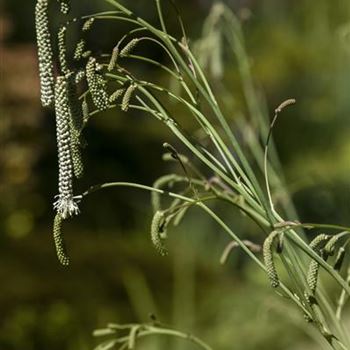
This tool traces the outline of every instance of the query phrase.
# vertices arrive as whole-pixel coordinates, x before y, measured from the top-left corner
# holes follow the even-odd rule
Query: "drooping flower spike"
[[[48,11],[48,0],[38,0],[36,4],[35,13],[36,31],[38,52],[39,68],[40,83],[41,95],[41,102],[44,107],[47,107],[53,104],[54,98],[54,73],[53,56],[49,26]]]
[[[54,207],[63,219],[79,214],[79,209],[77,204],[73,195],[73,164],[71,151],[70,110],[68,99],[67,82],[65,76],[58,76],[55,88],[55,101],[56,123],[57,142],[58,150],[59,176],[59,192],[57,201],[54,203]]]

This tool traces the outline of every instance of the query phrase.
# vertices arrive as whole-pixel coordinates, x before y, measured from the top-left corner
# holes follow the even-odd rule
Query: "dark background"
[[[171,231],[168,258],[159,257],[152,247],[149,238],[151,211],[148,193],[122,188],[96,193],[83,204],[81,215],[65,223],[64,230],[72,261],[69,269],[61,268],[56,258],[51,234],[53,217],[52,202],[57,190],[57,167],[54,113],[42,109],[39,103],[39,87],[36,56],[33,0],[3,0],[1,4],[0,27],[1,73],[0,161],[0,349],[91,349],[96,342],[91,335],[92,330],[109,322],[146,322],[151,311],[162,321],[197,334],[217,349],[311,349],[310,332],[299,314],[272,293],[264,276],[237,251],[226,267],[219,266],[219,258],[227,239],[214,223],[197,210],[192,210],[181,226]],[[295,97],[298,103],[276,126],[275,137],[286,178],[301,219],[308,222],[331,222],[349,225],[350,209],[350,117],[350,4],[348,0],[289,1],[285,0],[245,1],[226,1],[239,14],[250,14],[242,23],[256,83],[264,93],[270,112],[285,98]],[[127,114],[114,110],[94,118],[85,134],[89,146],[84,153],[86,176],[77,185],[78,193],[93,184],[109,181],[133,181],[150,185],[159,176],[173,169],[161,159],[163,141],[171,142],[184,152],[165,127],[153,120],[131,112]],[[201,25],[213,2],[208,0],[177,1],[190,37],[194,39],[200,35]],[[114,22],[98,26],[89,39],[91,47],[107,53],[119,38],[121,29]],[[245,114],[235,61],[231,61],[225,72],[225,80],[232,90],[236,105]],[[123,1],[151,22],[157,23],[155,8],[151,0]],[[75,1],[74,14],[85,14],[111,8],[102,1]],[[229,222],[241,237],[251,237],[255,234],[245,220],[227,213]],[[148,349],[164,348],[164,343],[155,340],[144,345]],[[167,17],[169,27],[175,31],[177,25],[170,12]],[[187,344],[171,342],[171,348],[191,349]],[[145,76],[156,76],[157,70],[144,71]]]

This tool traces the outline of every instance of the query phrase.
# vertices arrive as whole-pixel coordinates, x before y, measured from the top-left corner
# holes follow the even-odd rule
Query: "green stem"
[[[81,195],[82,199],[83,198],[99,190],[107,188],[116,187],[130,187],[155,192],[162,194],[167,195],[174,198],[178,198],[186,202],[188,202],[198,206],[210,215],[231,237],[232,239],[236,241],[243,250],[262,270],[266,272],[265,266],[250,250],[244,243],[224,222],[221,218],[212,211],[209,207],[202,203],[200,199],[196,200],[185,196],[159,189],[153,187],[135,183],[125,182],[113,182],[92,186]],[[285,292],[287,296],[295,302],[307,315],[310,315],[308,311],[288,288],[281,282],[281,289]]]
[[[185,333],[174,329],[164,328],[152,326],[144,325],[134,325],[133,327],[138,327],[139,331],[134,334],[135,338],[143,338],[148,336],[157,335],[164,335],[178,338],[189,341],[201,348],[205,350],[214,350],[210,346],[201,340],[197,337],[189,333]],[[127,349],[129,344],[130,338],[130,333],[129,335],[110,340],[108,340],[100,345],[102,349],[104,344],[110,346],[109,348],[114,346],[118,344],[122,344],[122,349]],[[123,327],[123,329],[130,329],[130,324],[126,326],[128,327]],[[132,329],[136,328],[131,328]]]
[[[336,313],[336,317],[340,322],[341,318],[342,311],[348,297],[344,289],[342,289],[341,293],[338,300]],[[346,281],[350,286],[350,265],[347,272],[347,277]]]
[[[248,175],[248,176],[241,170],[240,174],[250,188],[255,194],[258,201],[262,201],[263,205],[271,223],[274,221],[268,206],[266,205],[266,201],[263,193],[248,162],[245,157],[238,143],[220,109],[207,80],[202,70],[190,51],[191,50],[186,49],[186,54],[190,59],[198,73],[204,85],[204,89],[196,75],[195,77],[183,58],[175,47],[173,42],[175,41],[180,47],[184,48],[181,43],[177,42],[176,40],[165,33],[155,28],[149,23],[138,17],[136,17],[136,21],[147,28],[151,32],[162,40],[179,63],[198,90],[205,98],[217,117],[225,132],[228,136],[233,147]],[[118,1],[112,0],[105,0],[119,9],[129,16],[133,16],[132,12],[121,5]]]

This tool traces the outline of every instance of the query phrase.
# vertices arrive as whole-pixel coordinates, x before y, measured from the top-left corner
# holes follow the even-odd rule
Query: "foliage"
[[[206,340],[216,349],[231,348],[233,343],[242,348],[312,349],[309,338],[317,329],[303,322],[301,313],[269,291],[266,277],[210,218],[203,216],[200,209],[192,209],[178,228],[169,227],[166,245],[170,254],[164,258],[154,253],[149,236],[150,214],[148,193],[126,189],[102,191],[84,200],[81,216],[63,223],[63,230],[71,258],[70,269],[65,269],[56,263],[50,223],[53,219],[52,198],[56,191],[56,166],[53,113],[39,107],[37,60],[34,44],[34,0],[24,2],[6,0],[0,19],[3,30],[1,34],[1,91],[1,186],[1,263],[0,274],[5,282],[0,293],[2,324],[0,332],[0,347],[6,349],[74,349],[91,347],[90,329],[111,322],[145,323],[149,312],[155,313],[158,319],[179,329],[188,330]],[[240,2],[228,0],[243,25],[255,87],[265,114],[268,106],[272,108],[289,96],[297,98],[297,104],[284,112],[273,130],[290,194],[296,204],[301,222],[338,222],[348,227],[349,180],[348,141],[349,124],[348,111],[349,65],[345,39],[350,6],[347,1],[292,2],[276,0]],[[209,175],[160,122],[134,110],[125,113],[115,108],[91,119],[83,134],[89,146],[83,154],[85,175],[74,187],[76,195],[89,184],[117,179],[151,184],[157,176],[179,171],[179,162],[161,162],[161,144],[166,140]],[[210,82],[222,109],[252,166],[256,168],[247,144],[248,136],[258,128],[250,117],[240,84],[236,60],[230,60],[228,46],[223,44],[224,68],[223,82],[230,93],[225,100],[221,81],[210,76]],[[83,36],[87,50],[109,53],[129,27],[125,23],[112,21],[95,21],[94,29]],[[264,237],[250,220],[223,202],[209,203],[244,240],[262,246]],[[179,5],[191,38],[198,37],[201,22],[212,1],[198,0],[187,2],[178,0]],[[155,66],[125,59],[129,70],[146,80],[159,82],[177,92],[179,86]],[[169,338],[155,337],[140,341],[139,348],[190,348],[192,344],[176,343]],[[107,9],[103,1],[73,2],[70,17]],[[130,7],[151,23],[158,23],[155,8],[148,2],[135,0]],[[73,59],[75,45],[80,41],[80,27],[76,21],[67,31],[67,55]],[[134,50],[165,64],[168,60],[156,47],[142,44]],[[196,129],[192,119],[175,103],[170,108],[188,131]],[[175,37],[181,38],[173,11],[163,2],[168,29]],[[66,15],[51,15],[59,7],[51,0],[50,24],[52,29],[65,25]],[[319,277],[334,297],[338,288],[321,268]],[[224,267],[217,265],[225,245],[230,256]],[[280,279],[286,282],[288,277],[275,257]],[[274,202],[283,201],[283,191],[272,191]],[[349,324],[349,309],[345,306],[343,320],[346,329]],[[310,242],[319,231],[314,229],[305,232]],[[162,195],[161,208],[167,208],[169,201]],[[177,191],[182,183],[174,183],[168,190]],[[197,45],[190,41],[198,59]],[[273,185],[273,176],[270,169],[269,180]]]
[[[212,217],[269,277],[273,288],[278,288],[280,293],[295,304],[304,314],[305,318],[314,324],[326,342],[334,348],[345,349],[349,344],[348,334],[342,326],[341,311],[350,292],[349,281],[350,269],[345,280],[339,273],[346,251],[350,229],[340,225],[305,223],[289,219],[294,209],[279,173],[279,165],[275,150],[271,158],[267,157],[272,130],[279,114],[286,107],[295,103],[294,99],[285,100],[276,109],[274,118],[269,126],[254,88],[239,22],[232,12],[222,3],[215,4],[205,24],[204,36],[198,44],[198,60],[192,51],[178,10],[172,1],[181,28],[182,39],[178,40],[169,34],[164,18],[160,0],[156,0],[160,29],[155,27],[114,0],[105,0],[117,9],[83,17],[87,21],[82,26],[82,31],[90,30],[92,21],[109,19],[131,23],[131,29],[117,44],[110,55],[102,55],[100,64],[90,51],[81,54],[81,40],[77,45],[75,58],[86,60],[86,89],[78,100],[76,79],[70,79],[81,71],[68,67],[65,44],[66,29],[58,31],[58,45],[61,73],[56,79],[55,96],[46,92],[48,84],[46,80],[47,67],[52,67],[53,63],[47,53],[52,51],[47,22],[42,20],[43,12],[47,18],[48,3],[44,0],[37,0],[37,26],[38,40],[39,56],[42,92],[44,106],[48,105],[47,100],[55,98],[60,178],[58,200],[55,204],[58,219],[63,220],[78,214],[77,201],[84,201],[87,196],[100,189],[118,186],[125,186],[137,188],[168,196],[173,199],[168,208],[160,211],[158,198],[151,230],[153,243],[161,253],[166,254],[162,240],[167,238],[167,228],[172,221],[176,226],[190,207],[197,206]],[[73,160],[81,154],[74,150],[80,143],[81,134],[92,115],[117,105],[125,112],[132,108],[149,114],[167,126],[188,149],[196,162],[200,162],[200,168],[170,145],[163,144],[168,153],[165,158],[178,162],[184,176],[169,177],[169,183],[181,182],[187,185],[181,191],[171,192],[162,189],[133,183],[119,182],[108,183],[91,187],[79,196],[73,196],[73,167],[82,162]],[[232,130],[215,96],[215,92],[202,68],[211,63],[212,80],[223,78],[222,47],[224,41],[237,59],[244,92],[250,115],[259,127],[256,135],[249,135],[249,147],[257,167],[253,167],[237,136]],[[205,203],[214,199],[227,202],[253,220],[267,237],[264,244],[264,265],[256,256],[249,245],[242,241],[216,212]],[[134,59],[155,65],[166,72],[181,88],[175,92],[159,83],[142,80],[128,70],[122,59]],[[319,268],[324,269],[342,289],[336,311],[330,306],[328,293],[318,283]],[[184,112],[192,116],[203,136],[195,138],[193,130],[187,132],[168,106],[167,99],[173,100],[180,105]],[[145,56],[132,54],[134,49],[142,41],[159,46],[169,58],[170,63],[166,65]],[[326,229],[330,231],[343,231],[332,236],[319,235],[308,245],[301,229]],[[125,346],[134,347],[138,331],[144,327],[146,332],[156,330],[145,326],[132,326]],[[286,281],[281,281],[275,263],[276,254],[290,277]],[[79,99],[86,111],[89,105],[95,108],[79,122],[74,124],[74,119],[79,116]],[[282,203],[275,202],[273,192],[282,190],[285,197]],[[329,256],[333,255],[336,249],[338,252],[334,267],[327,262]],[[266,195],[258,179],[262,174],[265,181]],[[110,101],[115,102],[122,96],[121,104],[110,105]],[[61,6],[61,12],[67,14],[67,6]],[[279,241],[274,253],[274,242],[277,237]],[[109,90],[116,89],[108,99]],[[64,265],[69,263],[68,258],[64,257]],[[222,95],[229,94],[222,87]],[[204,175],[203,166],[210,175]],[[58,252],[59,259],[62,255],[61,248]]]

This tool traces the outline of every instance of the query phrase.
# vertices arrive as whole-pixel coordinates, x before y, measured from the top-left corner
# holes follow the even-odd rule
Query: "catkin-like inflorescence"
[[[76,46],[74,53],[74,60],[80,60],[82,57],[83,52],[84,54],[85,49],[85,45],[86,43],[84,39],[80,39]]]
[[[55,88],[55,101],[56,123],[56,127],[58,151],[59,175],[59,192],[57,201],[54,203],[54,207],[59,215],[64,219],[79,213],[79,209],[73,197],[73,168],[71,150],[70,109],[68,97],[68,90],[66,78],[63,76],[58,76]]]
[[[60,4],[60,9],[61,13],[65,14],[66,16],[69,13],[70,9],[70,5],[69,0],[58,0]]]
[[[91,50],[87,50],[83,52],[82,55],[83,58],[87,58],[91,56],[92,52]]]
[[[101,72],[103,69],[103,65],[99,63],[96,61],[95,67],[95,71],[97,72]],[[99,81],[104,81],[103,77],[101,75],[97,75],[97,77],[101,80]]]
[[[78,84],[85,78],[85,72],[84,70],[80,70],[76,73],[75,78],[75,83]]]
[[[314,295],[316,290],[318,280],[319,270],[319,264],[316,260],[312,260],[309,265],[307,276],[307,283],[312,295]],[[309,245],[309,247],[313,250],[318,253],[321,252],[322,247],[325,245],[329,238],[329,236],[325,234],[320,234],[313,239]]]
[[[329,256],[333,256],[334,255],[336,246],[340,238],[343,237],[344,234],[342,232],[331,237],[325,246],[324,250],[327,257]]]
[[[87,101],[84,99],[82,103],[83,120],[83,125],[84,125],[88,122],[89,118],[89,107]]]
[[[308,270],[307,277],[307,283],[312,295],[314,295],[316,290],[318,278],[319,270],[319,265],[317,261],[313,260],[310,263]]]
[[[73,142],[71,146],[72,150],[71,149],[72,154],[73,168],[74,176],[78,179],[82,178],[84,174],[84,164],[82,160],[82,156],[80,147],[77,143]]]
[[[52,105],[54,100],[54,74],[53,57],[49,27],[48,8],[48,0],[38,0],[36,4],[35,13],[36,31],[38,51],[39,69],[40,80],[41,96],[41,102],[44,107]]]
[[[90,30],[95,20],[96,19],[92,17],[92,18],[87,19],[84,23],[82,27],[82,31],[85,31],[83,32]]]
[[[330,236],[325,234],[321,234],[317,236],[310,242],[309,247],[314,250],[316,250],[320,248],[329,240]]]
[[[80,139],[80,132],[77,132],[77,131],[74,126],[72,118],[69,125],[71,135],[70,139],[71,157],[72,157],[73,171],[75,177],[79,179],[80,178],[84,175],[84,166],[82,158]]]
[[[68,67],[66,53],[66,37],[67,27],[64,25],[59,28],[58,35],[58,49],[59,55],[60,71],[61,69],[62,74],[68,74]]]
[[[279,113],[282,112],[283,109],[287,107],[296,103],[296,100],[292,98],[290,99],[288,99],[284,101],[275,109],[275,113]]]
[[[90,57],[86,66],[86,76],[90,92],[94,103],[98,110],[104,110],[108,109],[109,101],[107,93],[105,89],[105,85],[101,76],[97,72],[98,66],[95,58]]]
[[[108,67],[108,71],[112,71],[114,69],[117,62],[118,57],[119,53],[119,49],[118,47],[114,47],[114,48],[111,55],[110,61]]]
[[[70,260],[67,254],[65,245],[62,234],[62,224],[63,220],[62,216],[58,213],[57,213],[54,220],[53,231],[53,235],[56,251],[57,256],[60,263],[65,266],[69,266]]]
[[[126,56],[131,53],[131,52],[135,47],[140,40],[139,38],[134,38],[136,39],[133,39],[121,50],[120,55],[122,57]]]
[[[70,73],[70,74],[66,76],[68,92],[68,98],[74,130],[75,130],[77,135],[80,135],[83,125],[83,118],[81,106],[79,99],[79,95],[77,90],[77,86],[76,86],[74,74]]]
[[[122,96],[125,91],[125,89],[123,88],[119,88],[121,89],[118,89],[110,95],[109,100],[109,102],[113,103],[114,102],[118,100],[118,98]]]
[[[129,106],[131,98],[133,94],[137,87],[138,86],[134,83],[132,83],[127,89],[123,97],[122,103],[121,106],[122,111],[126,112],[129,110]]]
[[[279,232],[278,231],[274,231],[269,234],[269,235],[265,240],[263,246],[263,255],[264,261],[266,268],[267,274],[270,281],[270,283],[273,288],[277,288],[280,284],[279,279],[274,261],[273,254],[273,245],[275,240],[279,234]]]
[[[163,237],[165,237],[166,225],[166,220],[165,215],[163,211],[157,211],[154,215],[152,220],[151,227],[151,240],[154,246],[159,253],[163,256],[167,255],[168,253],[166,248],[164,245],[162,236]]]
[[[107,81],[104,79],[102,75],[98,74],[96,74],[96,81],[98,85],[102,88],[105,88],[106,87]]]
[[[70,110],[70,118],[69,122],[70,130],[71,152],[73,167],[74,174],[76,178],[82,178],[84,171],[84,169],[81,152],[81,144],[80,139],[81,133],[83,126],[83,114],[80,103],[75,82],[74,75],[70,74],[67,79],[68,89],[68,98]]]

